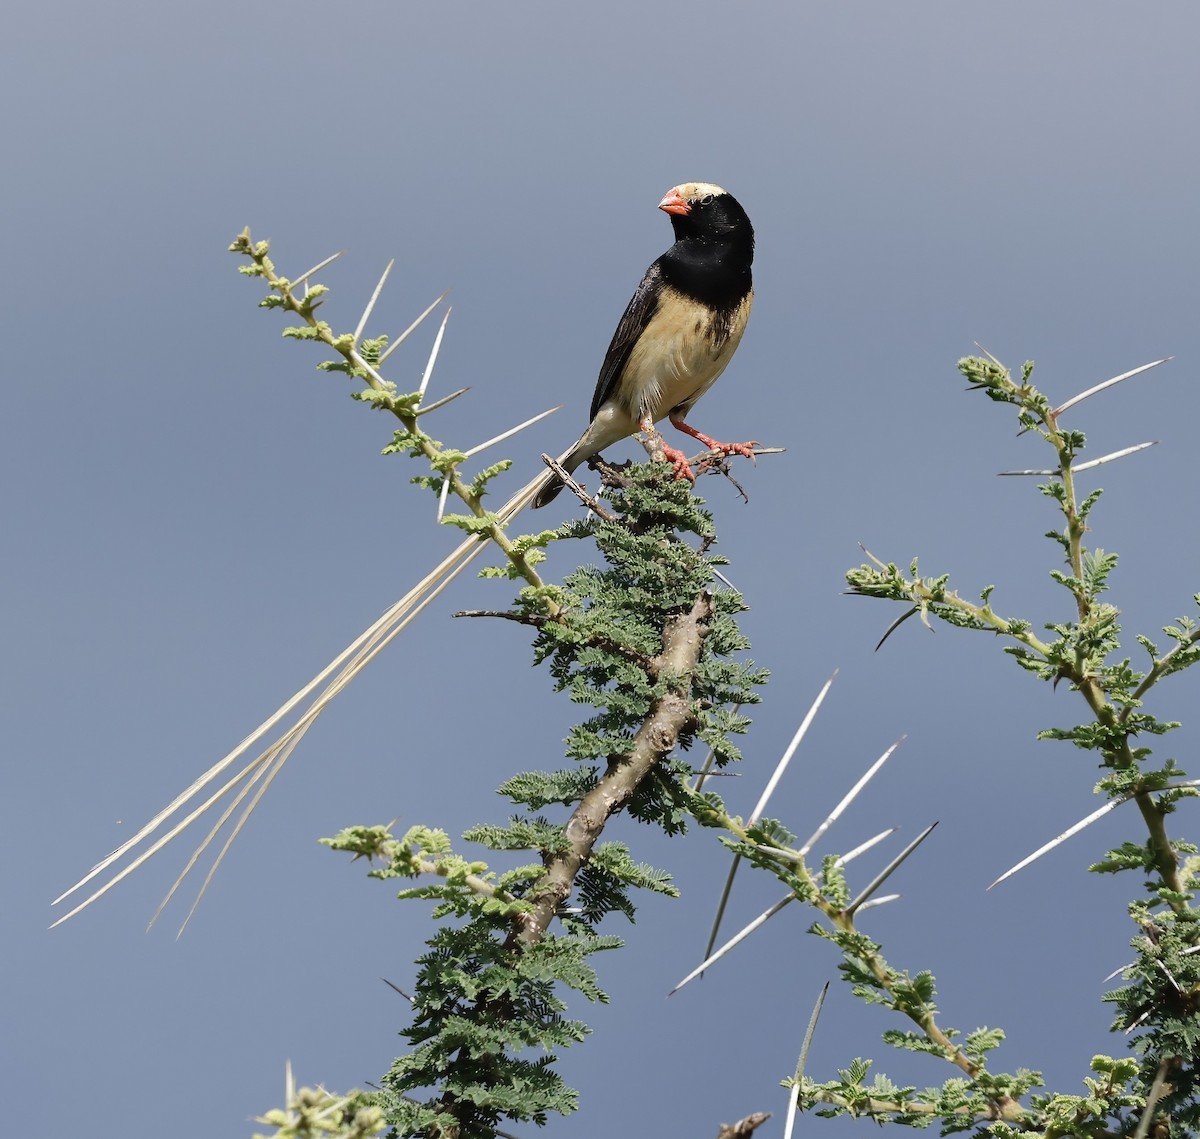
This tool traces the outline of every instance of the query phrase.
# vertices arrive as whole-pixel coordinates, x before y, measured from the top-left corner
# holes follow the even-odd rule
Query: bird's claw
[[[688,457],[681,451],[664,444],[663,449],[664,460],[672,464],[675,479],[685,479],[691,482],[695,482],[695,475],[692,471]]]
[[[756,456],[753,449],[760,444],[756,441],[750,441],[743,443],[723,443],[709,440],[709,454],[702,458],[699,465],[699,472],[703,473],[710,469],[715,468],[730,456],[736,454],[750,459],[756,463]]]
[[[721,453],[723,457],[735,454],[745,457],[756,463],[756,457],[754,449],[760,445],[758,441],[749,441],[742,443],[714,443],[712,449]]]

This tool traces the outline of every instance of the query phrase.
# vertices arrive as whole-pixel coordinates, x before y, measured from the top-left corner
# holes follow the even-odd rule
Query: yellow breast
[[[752,292],[730,313],[714,315],[710,307],[685,297],[667,285],[656,312],[631,354],[619,384],[619,397],[636,419],[648,413],[655,422],[676,411],[684,414],[721,375],[739,344],[747,324],[753,297]]]

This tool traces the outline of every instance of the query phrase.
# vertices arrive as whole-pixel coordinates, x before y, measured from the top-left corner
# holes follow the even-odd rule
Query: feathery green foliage
[[[553,1071],[553,1054],[584,1036],[583,1025],[564,1019],[560,988],[574,989],[590,1000],[606,999],[587,960],[593,952],[620,944],[594,931],[610,913],[634,919],[636,888],[676,895],[665,872],[634,862],[623,843],[594,843],[580,853],[564,825],[539,815],[518,814],[507,825],[485,824],[470,829],[463,838],[497,853],[532,851],[540,861],[495,876],[482,861],[467,861],[453,853],[445,833],[417,826],[397,840],[380,828],[353,828],[329,842],[334,848],[388,862],[374,877],[418,877],[423,883],[400,896],[436,900],[434,919],[459,919],[438,929],[418,964],[413,1023],[405,1032],[414,1050],[397,1060],[383,1082],[387,1118],[400,1135],[490,1136],[503,1119],[543,1122],[548,1113],[575,1110],[575,1096]],[[569,575],[552,611],[538,589],[523,590],[511,615],[536,626],[535,657],[550,664],[557,686],[597,712],[573,734],[567,756],[584,766],[551,773],[526,772],[506,780],[501,792],[529,812],[559,803],[574,808],[604,779],[623,792],[629,813],[672,834],[683,829],[688,815],[687,764],[664,753],[625,788],[614,778],[638,749],[638,733],[655,708],[672,699],[684,703],[675,745],[686,750],[700,733],[715,740],[742,723],[712,715],[719,703],[752,703],[764,675],[730,656],[746,645],[732,623],[743,602],[734,592],[712,589],[711,521],[687,487],[663,478],[663,467],[628,470],[621,486],[606,491],[614,516],[592,528],[583,523],[566,526],[555,540],[592,538],[605,564]],[[671,667],[668,640],[672,624],[689,615],[702,597],[710,600],[711,615],[697,631],[702,647],[686,671]],[[543,867],[548,863],[577,859],[570,881],[578,904],[564,907]],[[536,911],[549,897],[562,932],[552,935]],[[723,765],[737,754],[727,744],[717,760]]]
[[[832,1080],[792,1079],[804,1109],[957,1132],[1058,1136],[1187,1133],[1200,1127],[1200,936],[1193,896],[1200,874],[1195,847],[1167,834],[1166,819],[1196,788],[1171,759],[1155,762],[1144,742],[1178,726],[1148,714],[1142,700],[1150,688],[1200,659],[1200,624],[1182,617],[1164,630],[1174,645],[1164,653],[1146,636],[1136,638],[1149,659],[1140,670],[1121,652],[1118,608],[1109,602],[1117,555],[1083,543],[1100,490],[1079,499],[1074,479],[1085,436],[1059,425],[1059,412],[1031,382],[1032,363],[1015,380],[995,359],[963,359],[959,370],[993,401],[1016,407],[1019,426],[1052,446],[1058,465],[1039,491],[1054,503],[1062,523],[1048,534],[1065,559],[1050,575],[1070,598],[1070,615],[1036,635],[1033,622],[997,613],[989,584],[973,603],[949,588],[947,575],[928,577],[876,560],[847,573],[851,592],[904,603],[908,615],[999,636],[1016,663],[1036,678],[1082,694],[1090,714],[1085,722],[1042,732],[1095,754],[1104,775],[1095,789],[1114,805],[1135,802],[1147,835],[1109,850],[1093,872],[1139,872],[1147,891],[1131,903],[1137,957],[1107,1000],[1117,1009],[1113,1029],[1132,1034],[1134,1057],[1093,1056],[1082,1094],[1040,1093],[1041,1075],[1022,1067],[1005,1074],[988,1067],[1004,1031],[981,1027],[965,1035],[940,1023],[933,973],[896,968],[857,923],[857,915],[916,842],[864,891],[851,888],[844,859],[828,853],[816,865],[777,819],[731,817],[719,795],[697,783],[683,753],[701,742],[717,769],[741,758],[735,743],[766,674],[744,658],[748,646],[737,625],[743,598],[714,584],[713,524],[700,499],[658,463],[609,473],[599,516],[530,535],[508,536],[505,513],[484,510],[482,496],[509,465],[501,460],[463,477],[469,453],[445,446],[424,431],[422,392],[401,393],[378,373],[389,341],[336,333],[313,315],[327,289],[318,285],[298,294],[246,231],[231,248],[252,261],[242,269],[272,289],[263,304],[301,318],[285,335],[324,344],[338,358],[318,366],[362,381],[356,397],[401,422],[384,453],[411,456],[429,465],[411,481],[464,506],[442,520],[492,544],[505,560],[480,576],[516,580],[522,588],[508,611],[487,614],[531,626],[535,663],[546,664],[555,687],[587,712],[568,734],[565,768],[509,775],[498,789],[517,809],[508,821],[479,823],[461,837],[506,866],[463,854],[443,830],[418,825],[397,838],[384,827],[349,827],[327,845],[373,862],[372,877],[411,880],[398,897],[430,901],[438,926],[417,964],[408,1052],[394,1062],[377,1096],[341,1099],[304,1091],[267,1117],[281,1137],[306,1134],[354,1138],[386,1123],[395,1135],[484,1139],[508,1120],[539,1123],[576,1109],[577,1098],[554,1071],[557,1051],[583,1039],[587,1029],[566,1015],[566,993],[606,1000],[590,958],[621,943],[598,929],[611,914],[634,920],[637,889],[675,896],[669,873],[637,862],[625,844],[601,838],[618,811],[677,836],[693,821],[719,830],[722,843],[817,914],[810,931],[837,946],[841,974],[857,998],[902,1018],[907,1027],[884,1030],[885,1045],[951,1065],[952,1075],[937,1087],[900,1086],[857,1058]],[[579,566],[554,586],[534,567],[582,539],[595,543],[599,564]]]
[[[1094,788],[1114,805],[1135,802],[1147,835],[1143,842],[1123,842],[1090,868],[1096,873],[1135,871],[1146,878],[1146,896],[1132,900],[1129,913],[1141,932],[1132,940],[1138,959],[1124,971],[1129,982],[1104,997],[1118,1009],[1113,1030],[1131,1034],[1141,1065],[1097,1056],[1092,1068],[1105,1079],[1088,1081],[1088,1097],[1061,1095],[1036,1099],[1021,1128],[1053,1135],[1133,1132],[1143,1114],[1173,1128],[1200,1128],[1200,913],[1193,904],[1200,877],[1195,845],[1168,834],[1166,822],[1180,800],[1197,795],[1197,781],[1189,781],[1172,757],[1157,761],[1141,740],[1171,732],[1179,722],[1159,719],[1144,708],[1144,697],[1155,684],[1200,660],[1200,625],[1184,617],[1164,629],[1175,645],[1163,654],[1146,635],[1136,638],[1150,659],[1140,670],[1122,652],[1118,608],[1100,597],[1109,591],[1118,555],[1085,545],[1087,522],[1102,493],[1096,489],[1080,499],[1075,459],[1086,443],[1083,432],[1065,429],[1049,399],[1031,384],[1032,363],[1024,364],[1018,381],[995,359],[967,358],[959,362],[960,373],[992,400],[1016,407],[1019,427],[1041,437],[1055,452],[1056,468],[1038,490],[1056,505],[1062,524],[1046,535],[1061,551],[1066,569],[1052,568],[1049,575],[1068,594],[1071,617],[1044,625],[1051,637],[1035,636],[1031,621],[1003,617],[991,607],[992,586],[983,590],[978,605],[947,589],[947,577],[920,578],[915,559],[907,574],[876,559],[849,572],[846,578],[853,593],[902,602],[927,621],[931,616],[958,627],[991,632],[1011,641],[1003,648],[1025,671],[1056,686],[1062,681],[1084,698],[1090,718],[1074,726],[1046,728],[1038,738],[1066,740],[1094,754],[1105,775]]]

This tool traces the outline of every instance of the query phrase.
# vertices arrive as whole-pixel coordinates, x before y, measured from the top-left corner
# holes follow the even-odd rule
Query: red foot
[[[668,445],[663,437],[655,428],[653,421],[648,417],[644,417],[639,423],[640,430],[656,439],[660,446],[665,461],[672,464],[676,478],[695,482],[695,476],[691,469],[687,456],[681,451]]]
[[[743,443],[732,443],[720,442],[692,427],[682,420],[672,418],[671,423],[677,429],[695,438],[710,450],[724,457],[734,454],[756,460],[753,449],[759,445],[758,441],[750,441]]]
[[[673,465],[675,479],[686,479],[695,483],[695,474],[692,472],[688,458],[683,452],[667,445],[664,440],[662,448],[664,459]]]

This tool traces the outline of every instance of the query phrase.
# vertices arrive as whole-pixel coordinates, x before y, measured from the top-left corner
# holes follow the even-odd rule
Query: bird
[[[685,419],[695,404],[722,374],[742,339],[753,302],[752,272],[755,233],[745,210],[729,192],[714,183],[685,182],[670,189],[657,206],[669,215],[676,242],[647,269],[617,326],[601,366],[584,434],[559,461],[568,474],[614,443],[640,430],[653,433],[655,423],[668,416],[672,425],[721,455],[740,454],[753,459],[756,442],[722,444],[688,424]],[[565,486],[559,475],[549,474],[534,499],[534,508],[546,507]],[[683,451],[664,445],[664,457],[674,465],[676,477],[695,480]]]

